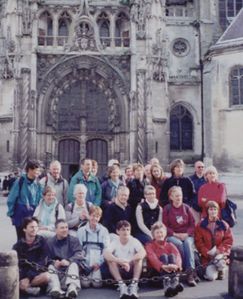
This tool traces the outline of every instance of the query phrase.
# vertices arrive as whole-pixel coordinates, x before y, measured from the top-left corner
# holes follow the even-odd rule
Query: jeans
[[[136,239],[137,239],[144,245],[152,240],[151,237],[144,233],[140,231],[139,231],[135,233],[134,236]]]
[[[160,261],[165,265],[172,264],[176,264],[176,256],[173,254],[162,254],[159,258]]]
[[[192,237],[188,237],[183,241],[173,236],[167,238],[167,241],[172,243],[176,246],[180,253],[182,258],[183,265],[183,269],[186,270],[191,269],[195,269],[195,265],[194,248],[194,238]]]

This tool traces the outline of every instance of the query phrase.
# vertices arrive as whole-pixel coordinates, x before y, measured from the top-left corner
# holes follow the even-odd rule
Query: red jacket
[[[202,218],[208,217],[207,216],[206,207],[206,203],[210,200],[212,200],[218,203],[221,211],[222,208],[224,208],[227,196],[226,192],[226,188],[224,183],[215,182],[211,183],[207,183],[201,186],[198,193],[198,204],[200,208],[201,206],[202,211],[202,215],[201,213]]]
[[[190,208],[189,206],[183,203],[179,208],[175,208],[172,204],[167,204],[163,209],[163,216],[162,218],[163,222],[167,228],[167,234],[168,236],[172,236],[174,232],[177,233],[186,233],[190,236],[193,236],[194,234],[195,225],[195,221]]]
[[[161,272],[161,268],[164,264],[159,260],[160,256],[164,254],[169,255],[173,254],[175,256],[176,260],[176,265],[180,268],[182,268],[182,262],[180,254],[176,246],[171,243],[164,241],[159,242],[154,240],[145,245],[145,248],[147,255],[148,268],[150,268],[155,269],[157,272]]]
[[[214,236],[211,231],[208,227],[208,218],[204,218],[196,227],[195,232],[195,245],[202,257],[202,264],[206,264],[213,258],[206,253],[215,246],[219,253],[223,253],[229,255],[233,243],[233,239],[232,232],[229,226],[225,221],[221,220],[216,220],[216,226]]]

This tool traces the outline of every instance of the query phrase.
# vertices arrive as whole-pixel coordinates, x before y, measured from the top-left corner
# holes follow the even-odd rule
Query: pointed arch
[[[38,45],[41,46],[49,46],[53,45],[53,19],[51,15],[48,11],[44,11],[40,14],[38,24]]]
[[[130,45],[130,23],[129,18],[124,12],[120,12],[117,16],[116,18],[115,27],[115,46],[118,47],[129,47]]]
[[[104,12],[103,12],[99,14],[97,18],[97,24],[99,28],[99,31],[100,41],[103,46],[110,46],[110,20],[108,15]]]
[[[63,46],[67,42],[69,34],[70,27],[71,21],[71,17],[68,12],[64,11],[60,16],[58,20],[58,39],[57,41],[59,46]]]
[[[177,104],[177,105],[173,107],[170,113],[170,150],[180,151],[189,150],[193,150],[193,117],[189,110],[183,105],[181,104]]]

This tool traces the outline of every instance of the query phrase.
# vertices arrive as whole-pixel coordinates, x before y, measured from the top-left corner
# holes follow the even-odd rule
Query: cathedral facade
[[[98,161],[101,171],[109,159],[116,158],[124,165],[137,161],[144,163],[152,157],[157,156],[164,167],[177,156],[189,163],[201,158],[228,168],[232,165],[243,166],[243,143],[239,137],[241,132],[243,93],[243,67],[239,66],[242,58],[240,28],[239,14],[243,1],[189,0],[7,0],[1,0],[0,57],[0,114],[1,150],[0,169],[23,167],[29,158],[37,158],[47,166],[52,159],[60,159],[66,178],[78,169],[80,158],[89,157]]]

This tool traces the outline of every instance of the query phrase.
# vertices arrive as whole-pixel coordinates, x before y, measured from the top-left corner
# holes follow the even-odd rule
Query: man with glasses
[[[195,170],[194,174],[190,176],[191,181],[192,181],[194,186],[195,192],[193,200],[193,206],[192,204],[193,210],[193,215],[195,219],[196,225],[200,220],[200,214],[201,210],[199,206],[198,205],[198,192],[201,186],[205,184],[206,182],[205,178],[204,177],[204,173],[205,167],[203,162],[199,160],[200,161],[196,161],[194,165],[194,170]]]

